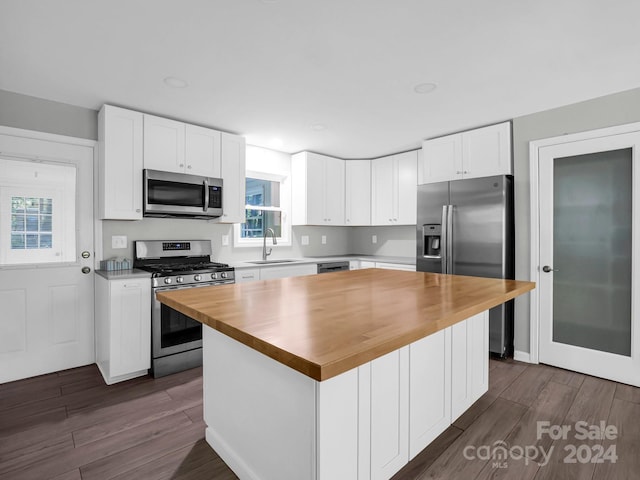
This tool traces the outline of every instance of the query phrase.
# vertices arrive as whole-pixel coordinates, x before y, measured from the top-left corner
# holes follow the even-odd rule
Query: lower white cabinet
[[[386,269],[398,270],[409,271],[416,271],[416,266],[408,264],[400,264],[380,262],[375,262],[375,268]]]
[[[293,265],[273,266],[262,268],[260,271],[260,279],[263,280],[283,278],[317,274],[317,264],[312,263],[310,264],[299,264]]]
[[[451,326],[451,342],[452,348],[451,375],[452,379],[451,390],[451,417],[453,422],[465,411],[483,394],[488,390],[488,354],[489,348],[488,341],[489,337],[488,326],[488,310]]]
[[[96,350],[97,364],[107,384],[111,384],[146,374],[150,367],[151,327],[151,281],[146,277],[108,280],[96,274]]]

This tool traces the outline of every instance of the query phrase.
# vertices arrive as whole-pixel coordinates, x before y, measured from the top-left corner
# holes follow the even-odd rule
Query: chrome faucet
[[[272,238],[273,244],[273,245],[277,245],[277,242],[275,233],[273,229],[268,227],[265,231],[263,238],[263,245],[262,260],[264,261],[266,260],[268,255],[272,254],[272,247],[267,250],[266,243],[267,236],[270,232]]]

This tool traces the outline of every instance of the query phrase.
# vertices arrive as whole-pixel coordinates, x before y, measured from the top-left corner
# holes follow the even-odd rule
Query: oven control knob
[[[211,279],[217,279],[217,273],[212,273],[211,275]]]
[[[167,278],[164,279],[164,283],[167,284],[171,284],[172,282],[172,278],[167,277]]]
[[[194,274],[194,280],[197,281],[201,281],[202,279],[201,275],[200,274],[196,274],[195,276]]]
[[[176,282],[178,283],[182,283],[184,282],[184,278],[180,276],[176,278]]]
[[[227,274],[226,272],[222,272],[221,274],[221,278],[227,278]]]

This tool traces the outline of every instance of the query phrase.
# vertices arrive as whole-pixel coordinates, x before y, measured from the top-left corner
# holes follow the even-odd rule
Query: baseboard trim
[[[205,437],[206,441],[215,451],[218,455],[237,476],[242,479],[257,480],[261,480],[242,459],[237,455],[235,451],[231,449],[227,443],[208,426],[205,431]]]
[[[530,353],[528,352],[519,351],[515,350],[514,353],[514,360],[527,363],[532,363]]]

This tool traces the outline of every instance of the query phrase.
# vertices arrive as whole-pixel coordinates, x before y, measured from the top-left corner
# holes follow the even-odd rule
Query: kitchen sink
[[[258,264],[269,264],[286,263],[295,262],[298,260],[290,259],[274,259],[270,260],[268,260],[250,261],[245,263]]]

